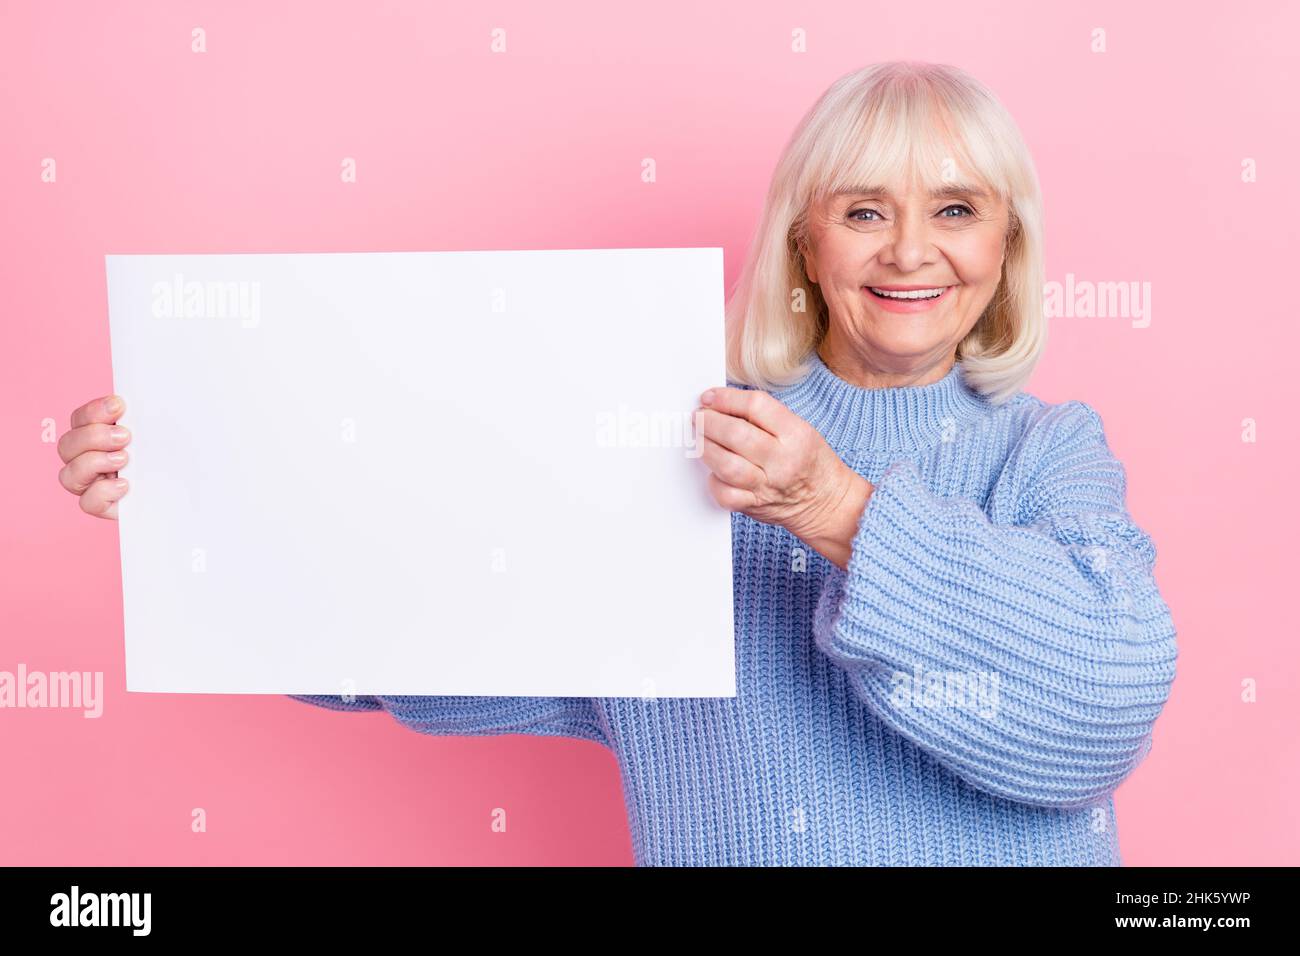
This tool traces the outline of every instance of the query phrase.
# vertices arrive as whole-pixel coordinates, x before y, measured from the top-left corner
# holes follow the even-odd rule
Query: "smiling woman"
[[[1125,469],[1110,453],[1097,412],[1079,400],[1052,406],[1020,390],[1045,347],[1040,202],[1033,166],[1015,125],[990,92],[963,72],[940,64],[890,63],[868,67],[835,82],[800,123],[777,167],[749,258],[728,308],[728,384],[707,390],[696,417],[709,490],[732,514],[737,696],[728,698],[302,696],[301,700],[340,711],[385,712],[406,728],[437,735],[523,734],[580,738],[610,748],[617,760],[638,865],[1116,865],[1120,857],[1112,793],[1143,760],[1173,679],[1176,648],[1171,616],[1153,580],[1154,545],[1125,510]],[[124,488],[113,479],[131,435],[112,426],[124,406],[95,400],[77,410],[59,445],[62,483],[90,514],[112,518]],[[538,621],[539,640],[564,621]]]
[[[881,189],[842,193],[815,208],[799,241],[808,280],[817,286],[828,313],[841,318],[826,327],[821,349],[835,368],[859,354],[865,361],[863,385],[926,384],[940,376],[991,300],[999,285],[1009,232],[1009,203],[980,189],[935,189],[923,195],[905,192],[900,197]],[[892,315],[918,316],[916,320],[895,321]]]
[[[955,360],[963,361],[966,377],[980,393],[999,405],[1025,385],[1046,344],[1043,290],[1041,202],[1034,164],[1014,122],[992,93],[962,71],[942,65],[891,62],[867,68],[836,81],[797,126],[776,169],[753,247],[728,308],[728,373],[733,380],[766,389],[787,385],[807,374],[809,352],[815,348],[828,365],[864,387],[923,385],[939,380]]]
[[[1172,617],[1153,580],[1154,545],[1125,510],[1125,469],[1110,453],[1098,413],[1080,400],[1053,406],[1021,391],[1045,347],[1041,205],[1033,163],[1012,119],[988,90],[962,71],[943,65],[892,63],[865,68],[834,83],[797,127],[777,167],[753,246],[728,309],[729,387],[706,391],[698,415],[710,491],[734,513],[739,653],[778,685],[750,680],[749,699],[793,700],[786,721],[773,703],[753,723],[774,722],[810,777],[785,766],[777,776],[820,794],[814,812],[857,859],[895,863],[1120,864],[1112,793],[1145,756],[1173,679],[1177,652]],[[818,759],[827,738],[837,757]]]
[[[1044,348],[1040,206],[1032,162],[1010,118],[982,86],[951,66],[883,63],[835,82],[799,126],[778,166],[753,248],[728,309],[729,385],[706,391],[696,415],[709,490],[732,514],[738,690],[736,698],[598,699],[369,698],[349,704],[316,698],[317,704],[386,710],[406,727],[437,734],[522,733],[582,737],[612,748],[619,761],[638,864],[1116,865],[1121,862],[1112,794],[1144,757],[1175,672],[1175,630],[1153,580],[1154,546],[1124,509],[1125,470],[1109,452],[1098,415],[1082,401],[1053,406],[1020,391]]]

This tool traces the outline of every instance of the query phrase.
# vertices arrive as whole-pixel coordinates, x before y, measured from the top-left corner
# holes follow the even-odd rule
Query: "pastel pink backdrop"
[[[834,78],[872,61],[901,58],[954,62],[989,83],[1018,120],[1037,160],[1046,201],[1049,280],[1151,282],[1151,326],[1120,319],[1053,319],[1049,352],[1028,390],[1050,401],[1083,398],[1101,411],[1112,447],[1128,468],[1130,510],[1158,544],[1157,578],[1179,626],[1179,674],[1148,759],[1116,796],[1126,864],[1276,864],[1300,862],[1297,656],[1294,599],[1297,332],[1287,283],[1295,274],[1297,128],[1278,113],[1298,87],[1294,6],[1270,3],[1168,14],[1127,3],[928,5],[661,3],[617,13],[608,4],[168,3],[6,3],[0,16],[0,254],[4,293],[0,389],[8,504],[0,530],[0,670],[103,670],[107,702],[97,721],[70,710],[1,710],[0,864],[629,864],[631,857],[616,760],[596,743],[531,737],[439,738],[413,734],[384,715],[330,713],[286,698],[125,694],[117,527],[85,516],[54,480],[60,464],[40,425],[111,389],[104,253],[504,249],[723,245],[729,286],[736,277],[775,159],[797,119]],[[508,833],[491,832],[493,808],[509,808]],[[489,52],[492,28],[506,28],[508,53]],[[193,807],[207,810],[207,833],[190,832]],[[341,182],[342,158],[356,158],[358,182]],[[206,30],[207,53],[191,53],[191,28]],[[1242,419],[1258,421],[1258,443],[1242,443]],[[1093,28],[1106,30],[1107,53],[1090,52]],[[57,160],[57,182],[40,181],[43,158]],[[642,158],[657,161],[657,182],[641,182]],[[1245,678],[1258,682],[1258,702],[1240,701]],[[1244,158],[1257,161],[1258,182],[1241,182]],[[794,29],[807,31],[807,53],[790,51]]]

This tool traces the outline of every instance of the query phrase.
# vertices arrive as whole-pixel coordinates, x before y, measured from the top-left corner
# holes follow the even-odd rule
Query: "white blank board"
[[[722,249],[667,248],[331,254],[106,256],[114,390],[127,401],[131,491],[119,504],[127,689],[142,692],[533,696],[735,696],[731,515],[712,501],[690,416],[701,392],[725,379]]]

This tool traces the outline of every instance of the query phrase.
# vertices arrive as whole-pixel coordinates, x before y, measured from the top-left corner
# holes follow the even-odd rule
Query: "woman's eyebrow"
[[[987,192],[979,187],[960,185],[952,185],[933,190],[929,193],[930,199],[962,198],[988,200],[989,196]],[[888,190],[878,187],[845,187],[834,191],[830,194],[831,198],[851,197],[862,198],[893,198]]]

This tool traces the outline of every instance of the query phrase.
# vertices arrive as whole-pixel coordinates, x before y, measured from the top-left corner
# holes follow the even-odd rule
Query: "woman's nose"
[[[882,255],[885,261],[896,265],[904,271],[911,271],[922,265],[931,245],[928,222],[916,216],[905,215],[897,218],[889,233]]]

